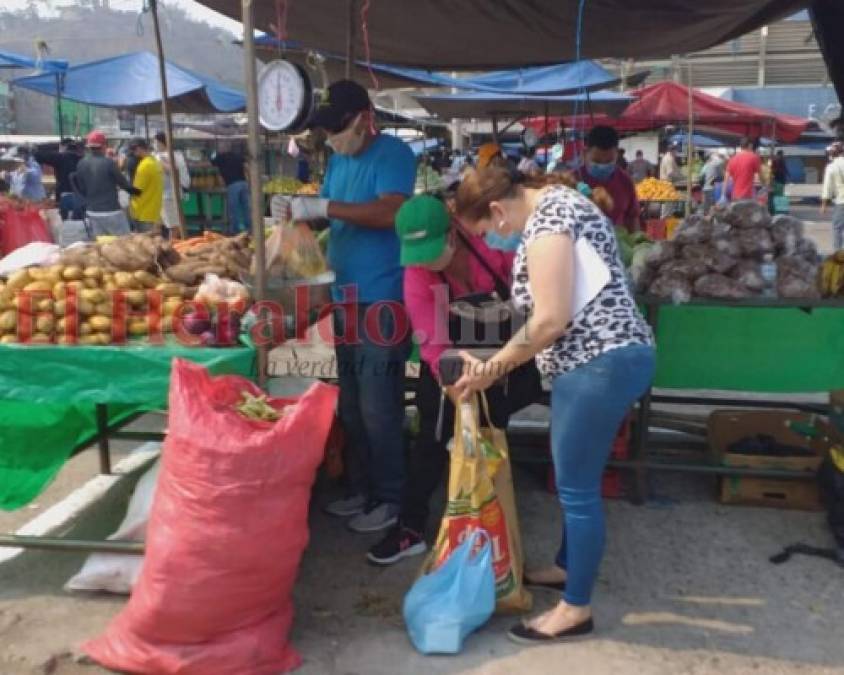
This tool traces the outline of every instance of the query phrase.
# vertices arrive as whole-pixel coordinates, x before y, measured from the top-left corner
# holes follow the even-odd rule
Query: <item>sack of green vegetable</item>
[[[165,675],[268,675],[292,670],[302,662],[298,654],[286,641],[294,617],[291,594],[308,536],[307,516],[311,488],[334,416],[338,389],[320,382],[296,399],[266,398],[253,383],[236,376],[211,377],[203,367],[176,358],[173,364],[169,403],[169,431],[163,449],[161,470],[147,530],[147,548],[142,572],[125,609],[114,619],[105,634],[82,647],[94,660],[114,671]]]

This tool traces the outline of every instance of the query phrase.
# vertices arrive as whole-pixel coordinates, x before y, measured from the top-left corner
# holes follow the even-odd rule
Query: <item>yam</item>
[[[13,291],[21,290],[33,280],[31,277],[28,269],[23,269],[15,272],[10,276],[5,287]]]
[[[166,274],[171,280],[185,284],[190,285],[194,284],[198,277],[202,274],[198,268],[205,267],[205,263],[194,263],[183,263],[169,267],[166,271]]]
[[[74,281],[83,279],[84,270],[82,266],[76,265],[70,265],[63,270],[62,276],[65,281]]]
[[[101,249],[101,254],[108,263],[120,270],[127,271],[132,271],[145,268],[150,265],[150,260],[146,259],[142,253],[138,252],[132,241],[127,239],[123,239],[104,245]]]
[[[3,335],[0,339],[0,344],[13,344],[18,342],[16,335],[11,334],[9,335]]]
[[[54,328],[55,322],[53,316],[48,315],[37,316],[35,323],[35,328],[38,333],[51,334]]]
[[[106,299],[106,293],[98,288],[85,288],[80,291],[80,298],[94,304],[103,303]]]
[[[14,310],[6,310],[0,314],[0,332],[7,331],[11,331],[15,329],[17,325],[17,312]]]
[[[89,322],[93,331],[95,332],[106,332],[111,330],[112,324],[112,320],[108,316],[98,315],[90,317]]]

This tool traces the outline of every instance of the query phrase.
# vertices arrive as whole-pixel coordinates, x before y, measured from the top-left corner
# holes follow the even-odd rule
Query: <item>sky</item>
[[[193,0],[159,0],[161,7],[177,6],[183,9],[193,18],[227,30],[233,33],[236,37],[240,38],[242,34],[241,24],[225,17],[201,5]],[[112,9],[124,11],[140,10],[143,0],[110,0],[110,5]],[[11,11],[26,9],[29,4],[28,0],[3,0],[2,5],[3,9]],[[57,7],[79,4],[74,0],[53,0],[47,4]]]

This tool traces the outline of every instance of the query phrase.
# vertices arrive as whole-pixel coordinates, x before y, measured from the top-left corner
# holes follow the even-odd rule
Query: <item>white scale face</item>
[[[286,130],[295,122],[302,112],[305,105],[306,87],[302,74],[295,66],[288,62],[279,60],[268,63],[262,70],[258,78],[259,115],[261,124],[267,129],[273,131]]]

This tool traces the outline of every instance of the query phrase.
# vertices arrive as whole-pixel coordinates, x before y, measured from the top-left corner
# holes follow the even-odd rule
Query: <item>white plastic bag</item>
[[[129,594],[139,576],[143,562],[143,555],[96,553],[89,556],[80,571],[65,584],[65,591],[104,591],[119,594]],[[160,463],[156,461],[154,465],[142,476],[129,503],[126,516],[116,531],[107,539],[118,541],[145,541],[146,529],[157,483]]]

